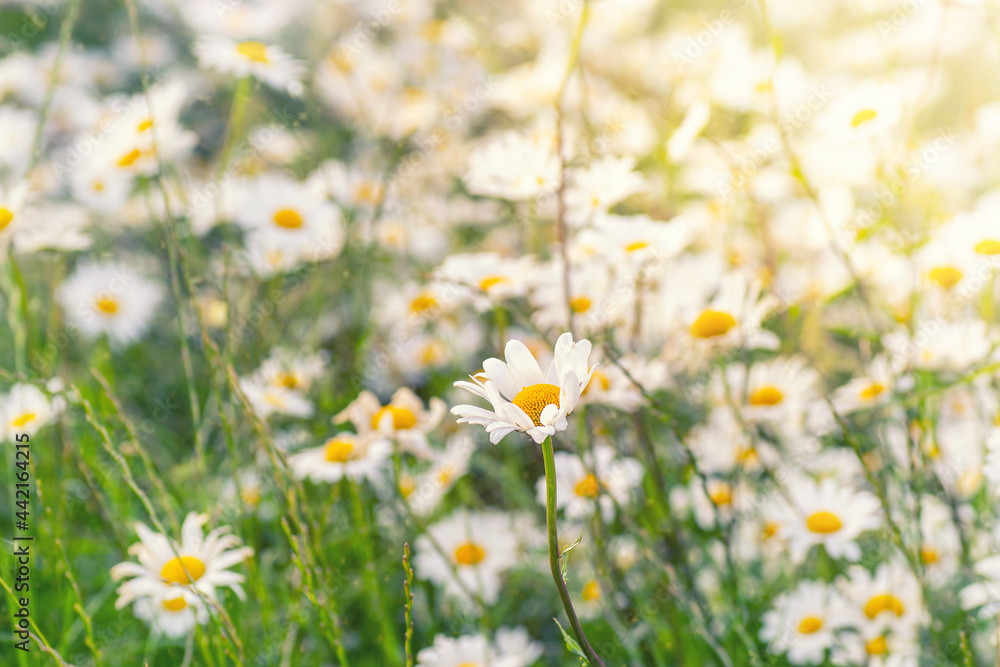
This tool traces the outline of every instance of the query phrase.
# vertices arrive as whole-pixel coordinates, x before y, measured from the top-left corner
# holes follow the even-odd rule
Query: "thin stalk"
[[[558,590],[562,603],[575,637],[590,663],[599,667],[605,667],[604,663],[598,656],[587,640],[572,603],[561,569],[561,560],[556,521],[556,478],[553,447],[551,437],[542,442],[546,487],[546,516],[550,569]]]

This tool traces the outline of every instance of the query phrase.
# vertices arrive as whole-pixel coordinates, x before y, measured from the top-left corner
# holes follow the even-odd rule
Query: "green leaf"
[[[573,637],[566,632],[557,619],[553,618],[560,630],[567,648],[574,654],[580,657],[584,662],[584,664],[590,664],[578,643]]]

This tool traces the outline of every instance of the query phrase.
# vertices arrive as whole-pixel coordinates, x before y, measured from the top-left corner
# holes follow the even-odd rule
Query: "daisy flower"
[[[588,453],[582,458],[566,452],[554,453],[557,484],[557,508],[564,508],[567,517],[576,519],[592,515],[596,506],[600,507],[603,516],[609,521],[613,518],[615,504],[623,505],[627,503],[631,494],[641,483],[643,475],[642,465],[636,460],[628,457],[618,457],[618,452],[612,447],[602,444],[594,447],[593,455]],[[538,501],[543,507],[546,503],[546,483],[544,477],[537,480],[536,491]]]
[[[161,285],[139,276],[133,269],[120,264],[103,263],[81,265],[57,290],[56,295],[71,324],[79,329],[86,338],[94,338],[106,333],[112,343],[119,346],[124,346],[136,341],[144,335],[157,311],[163,296],[163,289]]]
[[[635,355],[627,355],[619,359],[617,364],[610,364],[594,369],[591,379],[581,394],[580,405],[590,404],[605,405],[627,412],[633,412],[648,402],[631,378],[649,392],[657,391],[667,385],[669,378],[667,365],[657,359],[649,359]]]
[[[832,586],[813,581],[804,581],[794,590],[781,595],[775,600],[774,608],[764,613],[760,639],[770,643],[770,651],[777,653],[785,653],[790,664],[799,665],[819,664],[823,662],[826,651],[834,646],[836,639],[835,632],[851,625],[854,619],[854,615],[846,602],[840,597]]]
[[[56,418],[63,408],[63,401],[59,399],[51,400],[36,386],[24,383],[18,383],[13,386],[5,396],[0,396],[0,442],[7,440],[14,440],[17,434],[26,434],[30,436]]]
[[[380,437],[374,432],[364,436],[346,432],[340,432],[320,446],[304,450],[290,457],[289,463],[295,475],[300,479],[308,478],[315,482],[323,482],[334,483],[345,477],[355,481],[369,479],[374,481],[379,479],[392,453],[392,447],[388,440]]]
[[[364,435],[373,432],[385,437],[394,439],[399,443],[401,450],[409,452],[420,458],[429,458],[432,452],[426,437],[427,433],[437,427],[446,412],[446,404],[440,398],[434,397],[429,401],[429,409],[425,409],[423,401],[410,389],[404,387],[397,390],[388,404],[384,406],[374,394],[365,390],[339,414],[333,420],[337,424],[350,420],[359,434]]]
[[[841,577],[838,583],[840,591],[859,613],[858,627],[864,632],[873,636],[880,636],[891,630],[896,634],[915,635],[918,629],[930,620],[924,605],[920,584],[907,564],[898,558],[889,563],[882,563],[873,574],[861,566],[852,566],[845,577]]]
[[[831,401],[838,412],[844,414],[885,404],[891,397],[894,382],[892,370],[888,361],[885,357],[880,356],[874,359],[863,374],[857,375],[850,381],[836,390],[831,397]]]
[[[256,413],[261,419],[265,419],[274,414],[280,414],[302,418],[307,418],[312,416],[314,409],[313,403],[304,397],[301,392],[268,382],[263,378],[255,374],[249,377],[240,378],[239,383],[240,389],[244,394]]]
[[[645,189],[646,185],[643,175],[635,170],[635,159],[631,157],[616,158],[610,155],[594,161],[585,169],[572,170],[568,176],[569,183],[565,193],[568,222],[575,224],[582,224],[592,220],[595,216],[606,212],[612,206]]]
[[[529,667],[543,654],[543,648],[541,644],[532,640],[524,627],[517,628],[499,628],[492,643],[482,634],[467,635],[453,639],[440,634],[436,635],[431,646],[420,651],[417,655],[417,667]]]
[[[431,467],[418,475],[402,472],[399,479],[399,491],[412,511],[418,516],[426,516],[433,512],[447,493],[468,470],[469,461],[475,448],[475,443],[471,435],[463,431],[450,438],[444,452],[433,452]]]
[[[792,480],[788,486],[789,498],[778,518],[783,537],[788,540],[792,557],[800,561],[813,545],[822,545],[831,557],[857,561],[861,556],[861,551],[855,540],[861,533],[878,528],[881,524],[879,500],[872,494],[841,485],[833,478],[826,478],[819,482],[806,478]]]
[[[252,556],[254,552],[251,547],[239,547],[241,540],[229,532],[229,527],[220,527],[205,535],[202,528],[208,520],[208,514],[189,513],[183,524],[179,543],[137,522],[135,528],[140,540],[129,548],[130,555],[136,556],[139,562],[127,561],[119,563],[111,569],[112,580],[130,578],[117,589],[116,610],[144,598],[151,599],[143,604],[150,613],[150,619],[163,620],[160,608],[177,613],[190,605],[200,607],[194,600],[201,596],[215,601],[218,588],[231,588],[241,600],[246,598],[241,583],[245,577],[228,569]],[[154,610],[149,605],[154,602],[159,606]],[[169,626],[175,629],[183,621],[176,621],[178,625]]]
[[[236,41],[221,35],[205,35],[199,37],[194,47],[194,52],[198,58],[200,66],[207,69],[212,69],[238,77],[253,76],[276,89],[294,91],[296,87],[301,86],[301,79],[306,70],[304,64],[283,51],[280,47],[256,41]]]
[[[518,340],[510,340],[505,347],[505,362],[495,358],[484,360],[483,371],[471,377],[472,382],[462,381],[455,382],[455,386],[465,389],[490,402],[492,410],[470,405],[457,405],[450,411],[459,417],[458,422],[483,425],[493,445],[513,431],[525,432],[538,444],[555,433],[568,427],[567,417],[576,407],[582,391],[591,380],[593,368],[587,364],[592,344],[586,339],[574,343],[572,333],[566,332],[559,337],[554,349],[554,358],[544,376],[538,363],[526,346]]]
[[[415,544],[414,568],[419,578],[428,579],[441,586],[448,595],[470,602],[466,589],[477,595],[488,605],[494,604],[499,596],[502,574],[518,563],[520,547],[511,516],[498,511],[472,512],[462,509],[429,527],[426,534],[419,537]]]
[[[560,176],[560,163],[555,151],[555,131],[540,130],[531,133],[509,132],[489,141],[471,153],[468,168],[462,179],[471,193],[511,200],[526,200],[558,191]]]
[[[528,287],[526,277],[531,270],[533,260],[529,257],[508,260],[493,252],[478,253],[460,254],[449,255],[435,273],[439,280],[450,282],[463,288],[467,293],[463,295],[480,312],[490,310],[498,301],[524,296]]]
[[[198,625],[205,625],[209,618],[207,607],[201,598],[186,586],[173,585],[165,587],[156,593],[136,599],[133,605],[135,616],[146,622],[152,629],[154,634],[161,634],[171,638],[179,638],[187,636]]]
[[[691,343],[699,347],[706,344],[717,345],[726,348],[742,344],[752,348],[776,349],[778,341],[773,333],[760,329],[761,322],[777,305],[777,299],[771,295],[761,296],[762,286],[759,281],[751,281],[741,273],[730,273],[721,278],[714,296],[699,310],[689,313],[685,319]]]
[[[270,385],[281,387],[294,391],[307,391],[315,380],[320,377],[330,364],[330,354],[324,350],[311,354],[299,354],[277,348],[272,350],[268,358],[263,361],[256,375]]]

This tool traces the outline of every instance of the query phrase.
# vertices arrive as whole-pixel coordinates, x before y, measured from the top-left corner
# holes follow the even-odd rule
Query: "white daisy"
[[[409,452],[420,458],[429,458],[432,453],[425,434],[437,427],[446,412],[446,404],[440,398],[432,397],[429,403],[429,409],[425,409],[422,401],[410,388],[402,387],[394,393],[390,402],[384,406],[374,394],[365,390],[339,414],[333,420],[337,424],[350,420],[359,434],[364,435],[374,431],[384,437],[394,439],[399,443],[401,450]]]
[[[6,395],[0,397],[0,442],[7,440],[14,440],[17,434],[26,434],[30,436],[57,417],[62,410],[63,401],[59,399],[51,400],[36,386],[24,383],[19,383],[14,385]]]
[[[843,414],[878,406],[887,402],[891,397],[894,384],[892,368],[886,358],[881,356],[874,359],[863,374],[857,375],[850,381],[836,390],[831,397],[831,401],[838,412]]]
[[[628,457],[619,457],[617,451],[610,445],[595,445],[593,455],[588,453],[582,458],[568,452],[556,452],[554,456],[557,481],[557,508],[564,509],[567,518],[576,519],[591,516],[598,505],[607,522],[613,518],[615,506],[627,504],[631,494],[641,483],[643,475],[642,465],[636,460]],[[546,486],[544,476],[536,482],[537,500],[543,507],[546,503]]]
[[[268,382],[264,379],[255,374],[250,377],[240,378],[239,385],[241,390],[259,417],[265,419],[274,414],[280,414],[303,418],[311,417],[314,410],[314,404],[304,397],[301,392]]]
[[[576,407],[582,391],[590,381],[594,369],[587,364],[592,345],[588,340],[574,341],[571,333],[565,332],[559,338],[554,349],[554,358],[547,373],[543,375],[538,363],[524,344],[517,340],[510,340],[505,347],[505,362],[493,357],[483,362],[483,371],[471,377],[472,382],[459,381],[454,384],[491,402],[491,410],[469,405],[457,405],[450,410],[459,417],[458,422],[483,425],[490,437],[491,442],[495,444],[512,431],[525,432],[538,444],[555,433],[568,427],[567,417]]]
[[[342,431],[326,441],[323,445],[298,452],[289,459],[289,464],[296,476],[300,479],[308,478],[315,482],[335,483],[345,477],[356,481],[366,479],[376,481],[380,479],[392,454],[392,447],[389,441],[380,437],[374,432],[366,436],[362,436]]]
[[[859,613],[857,625],[867,634],[879,636],[891,631],[897,634],[912,636],[917,634],[918,629],[929,622],[929,616],[924,606],[920,583],[905,562],[897,558],[890,562],[881,564],[873,574],[861,566],[851,566],[846,576],[840,578],[837,583],[840,591]]]
[[[794,590],[779,596],[774,603],[774,608],[764,613],[760,638],[770,644],[770,651],[777,653],[785,653],[790,664],[821,664],[827,650],[835,645],[837,631],[852,624],[854,616],[848,605],[831,586],[816,581],[804,581]]]
[[[198,56],[200,67],[212,69],[238,77],[253,76],[274,88],[291,92],[301,85],[301,79],[305,72],[304,64],[283,51],[280,47],[256,41],[242,41],[238,42],[221,35],[206,35],[199,37],[194,47],[194,53]]]
[[[432,646],[421,650],[417,655],[417,667],[527,667],[535,662],[544,652],[541,644],[532,640],[524,628],[498,628],[493,644],[484,636],[480,634],[464,636],[452,639],[439,634],[435,636]]]
[[[193,591],[186,586],[172,585],[150,595],[136,599],[133,606],[135,616],[146,622],[152,629],[154,634],[161,634],[171,638],[185,637],[193,631],[196,625],[205,625],[209,618],[208,610],[203,600]]]

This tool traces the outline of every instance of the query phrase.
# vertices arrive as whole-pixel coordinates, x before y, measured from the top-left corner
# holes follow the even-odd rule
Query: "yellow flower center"
[[[13,219],[14,215],[10,210],[6,208],[0,207],[0,232],[4,229],[10,224]]]
[[[455,549],[454,556],[455,560],[459,565],[468,566],[476,565],[484,560],[485,556],[485,551],[479,546],[470,542],[461,545]]]
[[[706,339],[724,335],[736,325],[736,321],[730,314],[720,311],[706,310],[697,318],[690,328],[690,332],[694,337]]]
[[[17,427],[21,427],[32,421],[36,419],[36,413],[25,413],[19,417],[11,422],[11,425]]]
[[[244,503],[253,507],[256,507],[260,502],[262,498],[260,490],[256,488],[245,488],[241,490],[241,498]]]
[[[118,163],[120,167],[129,167],[137,161],[141,155],[140,149],[134,149],[126,154],[120,159]]]
[[[939,267],[932,269],[929,273],[929,278],[945,289],[949,289],[959,282],[962,277],[961,271],[951,267]]]
[[[827,534],[839,531],[842,527],[842,522],[837,516],[830,512],[824,511],[819,511],[808,517],[806,524],[809,530],[816,533]]]
[[[488,291],[496,285],[510,282],[505,276],[490,276],[481,280],[479,284],[480,289],[484,291]]]
[[[722,486],[718,489],[710,494],[710,499],[714,505],[718,506],[729,505],[732,501],[731,489],[727,486]]]
[[[416,482],[412,476],[403,474],[400,478],[399,483],[399,490],[402,497],[405,498],[412,494],[416,487]]]
[[[148,119],[138,124],[137,129],[140,133],[145,131],[152,127],[153,121]]]
[[[852,126],[856,128],[864,123],[874,119],[877,115],[877,111],[870,109],[865,109],[856,113],[852,120]]]
[[[579,314],[587,312],[592,307],[592,301],[586,297],[581,296],[573,298],[569,301],[569,306],[572,312]]]
[[[802,619],[798,629],[801,634],[811,634],[819,631],[823,627],[823,623],[822,619],[814,616],[809,616]]]
[[[263,63],[269,63],[267,56],[266,47],[263,43],[255,41],[246,41],[241,43],[237,46],[237,50],[240,54],[253,61]]]
[[[885,637],[878,637],[868,642],[867,641],[865,648],[868,655],[884,655],[888,653],[887,643]]]
[[[601,592],[598,583],[595,581],[589,581],[584,587],[582,594],[582,599],[587,602],[595,602],[599,600],[601,596]]]
[[[118,310],[118,304],[112,297],[102,297],[97,299],[95,304],[97,309],[101,312],[107,315],[115,315]]]
[[[195,582],[203,576],[206,570],[205,564],[198,558],[191,556],[183,556],[179,558],[174,558],[166,563],[161,570],[161,577],[166,581],[178,584],[187,584]]]
[[[325,460],[332,463],[344,463],[350,460],[354,451],[354,447],[353,443],[345,439],[332,438],[325,445]]]
[[[595,381],[597,381],[601,389],[606,392],[610,387],[610,380],[606,374],[598,370],[595,370],[591,377],[591,378],[581,394],[586,395]]]
[[[97,179],[92,185],[92,189],[96,192],[102,192],[105,187],[103,182]]]
[[[975,246],[975,251],[980,254],[991,255],[1000,254],[1000,241],[990,239],[982,241]]]
[[[861,398],[868,400],[875,398],[885,390],[884,386],[878,383],[872,383],[860,393]]]
[[[905,609],[901,601],[889,594],[883,594],[872,597],[864,607],[864,613],[869,619],[873,619],[883,612],[888,611],[892,612],[897,616],[903,616]]]
[[[301,228],[303,225],[303,220],[300,214],[294,210],[290,209],[282,209],[274,213],[273,218],[274,224],[282,228],[292,230]]]
[[[574,491],[577,496],[588,498],[596,498],[599,493],[599,482],[594,474],[588,474],[575,484]]]
[[[422,313],[433,308],[437,305],[437,300],[432,296],[426,294],[422,294],[411,301],[410,307],[414,313]]]
[[[636,241],[625,246],[625,250],[628,252],[632,252],[640,250],[645,248],[649,246],[649,243],[644,241]]]
[[[169,611],[176,612],[180,611],[187,607],[186,600],[182,597],[176,597],[178,598],[167,599],[162,602],[162,606]]]
[[[937,562],[939,558],[938,552],[934,549],[930,547],[923,547],[920,552],[920,556],[923,563],[929,565]]]
[[[762,534],[762,538],[767,539],[773,537],[777,533],[778,529],[778,524],[774,522],[767,522],[764,527]]]
[[[541,383],[523,387],[511,402],[523,410],[536,426],[541,426],[540,415],[545,407],[553,404],[559,407],[559,398],[560,390],[558,386],[545,383]]]
[[[275,379],[277,384],[288,389],[293,390],[297,389],[299,385],[297,377],[294,373],[279,373]]]
[[[749,398],[750,405],[755,406],[773,406],[782,402],[784,397],[783,393],[778,388],[771,386],[764,386],[754,392]]]
[[[413,412],[408,409],[391,405],[386,405],[373,415],[372,420],[372,429],[378,429],[380,423],[384,416],[391,415],[394,430],[400,430],[411,429],[416,425],[417,421],[416,417]]]

